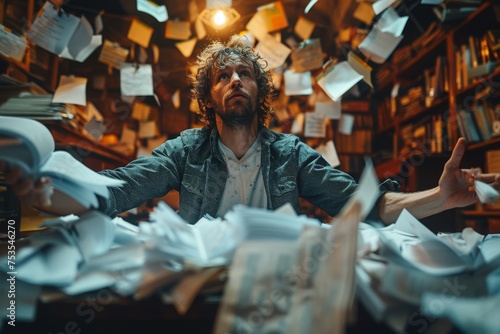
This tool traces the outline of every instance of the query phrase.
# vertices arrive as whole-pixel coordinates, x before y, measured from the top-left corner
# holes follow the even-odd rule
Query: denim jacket
[[[179,215],[190,223],[195,223],[206,213],[215,216],[222,198],[228,174],[226,165],[218,146],[218,133],[216,128],[205,127],[200,129],[189,129],[182,132],[177,138],[167,141],[155,149],[150,157],[141,157],[131,162],[126,166],[111,170],[102,171],[103,175],[127,181],[123,187],[110,188],[110,199],[101,202],[100,209],[112,216],[142,204],[148,199],[162,197],[171,190],[178,190],[180,194]],[[326,211],[330,216],[335,216],[354,192],[357,185],[354,179],[346,173],[334,168],[316,151],[301,141],[297,136],[274,132],[262,126],[260,132],[262,144],[262,172],[267,196],[268,208],[274,210],[288,202],[300,213],[299,196]],[[387,190],[398,191],[398,185],[393,181],[387,180],[379,186],[380,196]],[[378,214],[375,208],[369,216],[377,220]]]

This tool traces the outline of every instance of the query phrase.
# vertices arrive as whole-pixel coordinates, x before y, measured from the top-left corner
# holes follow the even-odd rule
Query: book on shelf
[[[19,166],[25,174],[36,180],[44,175],[50,177],[53,186],[74,199],[85,207],[98,207],[98,195],[107,198],[109,194],[108,187],[121,186],[123,181],[106,177],[95,172],[79,161],[66,151],[55,151],[55,143],[51,133],[42,123],[28,118],[0,116],[0,159],[5,161],[12,165]]]

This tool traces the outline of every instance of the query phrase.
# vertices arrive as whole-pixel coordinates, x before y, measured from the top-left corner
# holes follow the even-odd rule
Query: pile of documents
[[[10,97],[6,102],[0,105],[0,115],[5,116],[9,116],[26,117],[38,120],[55,120],[72,119],[73,115],[66,104],[62,103],[56,103],[52,102],[53,96],[52,94],[41,95],[37,95],[29,93],[22,93],[19,95],[14,97]]]
[[[466,313],[476,320],[482,318],[477,312],[471,314],[468,309],[477,303],[483,301],[482,311],[494,304],[488,297],[500,302],[500,270],[500,235],[482,235],[467,227],[461,233],[433,233],[405,209],[394,224],[377,229],[362,223],[360,230],[361,242],[358,249],[359,258],[356,270],[358,281],[358,296],[376,320],[384,321],[396,331],[404,331],[409,316],[419,311],[432,318],[447,317],[455,324],[466,330],[471,330],[461,326],[462,322],[460,318]],[[482,332],[492,332],[487,321],[474,329]],[[464,303],[460,312],[451,310],[456,307],[456,302]]]

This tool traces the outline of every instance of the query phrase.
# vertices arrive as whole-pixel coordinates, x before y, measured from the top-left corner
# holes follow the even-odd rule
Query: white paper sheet
[[[315,104],[315,113],[323,115],[326,118],[333,119],[337,119],[341,118],[341,99],[337,100],[339,101],[333,101],[331,100],[323,102],[324,101],[317,101]]]
[[[304,136],[309,137],[324,138],[326,134],[325,118],[323,115],[310,112],[305,112],[305,123]]]
[[[137,0],[137,10],[148,14],[154,17],[157,21],[162,22],[164,22],[168,20],[168,13],[167,9],[165,5],[158,5],[152,1],[146,0]]]
[[[408,16],[400,17],[396,11],[391,7],[384,11],[384,12],[379,19],[375,26],[380,30],[380,31],[390,33],[397,37],[401,36],[404,29],[409,18]]]
[[[63,103],[76,104],[86,106],[87,102],[86,97],[86,86],[88,79],[84,77],[67,76],[61,75],[59,85],[55,92],[52,102],[55,103]]]
[[[152,66],[148,64],[143,64],[139,65],[130,63],[122,63],[120,73],[120,80],[121,94],[125,96],[153,96],[153,87]]]
[[[289,96],[292,95],[309,95],[313,93],[311,77],[311,72],[308,71],[299,73],[288,70],[286,70],[284,74],[285,94]]]
[[[27,37],[35,44],[43,48],[52,53],[59,55],[68,44],[74,33],[80,23],[80,19],[77,17],[67,13],[58,14],[58,8],[48,1],[47,1],[38,14],[28,33]]]
[[[334,65],[332,69],[325,75],[318,80],[318,84],[332,100],[336,101],[346,92],[350,89],[363,78],[363,75],[357,73],[347,61],[343,61]]]
[[[341,133],[345,135],[351,135],[352,133],[355,117],[354,115],[350,114],[343,113],[340,118],[339,124],[338,125],[338,129],[339,133]]]
[[[340,165],[340,161],[336,150],[334,144],[332,140],[329,140],[326,144],[322,144],[317,147],[316,146],[316,151],[318,151],[332,167],[336,167]]]
[[[26,48],[26,40],[24,37],[18,36],[14,34],[7,28],[0,24],[0,53],[4,54],[5,56],[10,57],[18,61],[22,61]]]
[[[490,185],[480,181],[476,180],[475,182],[474,180],[475,191],[481,203],[496,203],[500,198],[498,191],[497,191],[491,186]]]
[[[364,55],[368,57],[373,61],[379,64],[383,64],[392,53],[404,37],[403,34],[397,37],[392,34],[387,32],[383,32],[375,28],[373,28],[361,43],[359,46],[359,48]]]
[[[392,5],[395,1],[396,0],[378,0],[372,4],[373,12],[374,10],[375,15],[377,15],[381,13],[386,9]]]
[[[283,44],[278,42],[271,35],[267,35],[264,39],[259,41],[255,48],[256,53],[259,53],[263,59],[267,61],[269,69],[273,69],[283,65],[286,59],[290,55],[291,50]]]

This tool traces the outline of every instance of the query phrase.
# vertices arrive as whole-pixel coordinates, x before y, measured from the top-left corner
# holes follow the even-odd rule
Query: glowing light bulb
[[[225,24],[227,19],[226,16],[222,10],[218,10],[213,17],[213,21],[216,25],[221,26]]]

